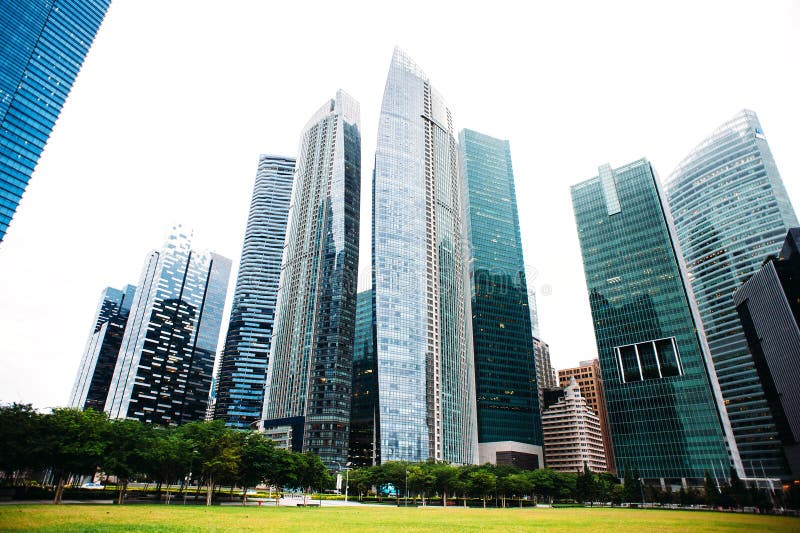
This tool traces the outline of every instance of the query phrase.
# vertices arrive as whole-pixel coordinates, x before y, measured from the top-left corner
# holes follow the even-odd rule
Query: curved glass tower
[[[432,458],[457,463],[477,462],[477,436],[469,287],[465,235],[464,188],[458,169],[458,157],[452,114],[420,68],[400,49],[395,49],[386,83],[379,122],[373,186],[373,297],[379,412],[377,426],[381,462],[393,460],[422,461]]]
[[[289,212],[287,232],[280,279],[264,406],[265,427],[273,425],[279,420],[303,418],[302,450],[316,453],[328,467],[347,462],[350,416],[358,259],[360,191],[360,140],[359,103],[342,91],[337,91],[336,98],[326,102],[308,122],[302,133]]]
[[[785,475],[785,463],[778,434],[738,318],[733,299],[736,289],[759,269],[765,257],[779,252],[788,229],[797,225],[797,220],[755,112],[743,110],[701,142],[673,171],[667,185],[670,207],[725,402],[746,473],[751,477]]]
[[[260,419],[263,408],[264,392],[280,273],[295,163],[295,158],[269,155],[260,155],[249,213],[228,330],[218,372],[214,418],[223,419],[228,426],[245,429]]]

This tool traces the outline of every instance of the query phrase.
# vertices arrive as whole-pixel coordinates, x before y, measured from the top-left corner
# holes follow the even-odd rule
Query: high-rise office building
[[[528,289],[528,302],[530,313],[531,327],[532,333],[534,338],[539,338],[541,337],[540,333],[538,309],[536,297],[536,290],[534,284],[529,282]]]
[[[573,377],[559,394],[556,401],[543,410],[542,417],[545,457],[547,468],[563,472],[581,472],[585,466],[594,472],[606,472],[607,468],[600,422],[596,413],[589,408],[586,400],[582,395],[582,390]]]
[[[604,385],[617,469],[636,468],[644,479],[695,482],[702,480],[705,472],[727,472],[732,464],[742,476],[741,465],[714,374],[714,370],[687,280],[665,198],[650,163],[643,159],[616,169],[602,165],[597,176],[572,187],[571,191]]]
[[[68,405],[81,410],[91,408],[97,411],[103,411],[116,364],[136,287],[127,284],[123,289],[107,288],[103,291],[84,352]]]
[[[375,355],[374,332],[374,323],[372,319],[372,290],[358,292],[354,344],[352,397],[350,435],[349,459],[355,466],[367,466],[375,464],[380,453],[376,439],[375,423],[378,419],[377,386],[377,369]]]
[[[57,0],[39,1],[7,0],[0,5],[0,41],[2,49],[0,64],[0,243],[3,238],[71,88],[108,8],[111,0],[89,0],[67,1]]]
[[[539,401],[540,411],[543,407],[543,391],[550,389],[556,388],[558,384],[556,373],[552,366],[548,344],[540,339],[534,336],[533,343],[536,368],[536,377]]]
[[[497,447],[487,444],[514,441],[528,445],[528,453],[541,456],[542,437],[536,366],[526,279],[509,142],[467,129],[460,131],[461,166],[467,194],[466,198],[473,339],[476,391],[479,453],[480,462],[493,462],[484,452]]]
[[[106,410],[112,418],[129,418],[164,425],[178,425],[186,422],[205,419],[218,340],[231,266],[231,260],[210,252],[199,252],[191,249],[191,235],[179,226],[174,228],[163,249],[148,254],[135,294],[106,403]]]
[[[606,464],[609,471],[615,471],[615,462],[604,392],[599,358],[586,361],[582,361],[578,367],[558,370],[558,378],[559,386],[563,388],[570,386],[570,382],[573,378],[581,390],[581,395],[587,405],[597,416],[601,431]]]
[[[249,212],[228,330],[216,380],[214,418],[224,420],[228,426],[243,429],[260,420],[263,409],[264,393],[284,245],[295,163],[294,158],[269,155],[260,155]]]
[[[358,260],[360,191],[360,123],[358,102],[343,91],[338,91],[335,98],[328,101],[312,116],[302,133],[289,214],[285,249],[283,257],[266,388],[263,422],[265,428],[284,425],[288,418],[302,418],[302,449],[317,454],[328,467],[346,463],[348,455]]]
[[[756,114],[745,109],[725,123],[697,146],[675,169],[668,180],[668,198],[676,230],[732,426],[747,475],[776,477],[785,474],[785,463],[777,430],[740,326],[732,295],[744,281],[758,270],[764,257],[778,249],[788,229],[797,225],[797,220]]]
[[[423,461],[430,458],[456,463],[475,463],[478,458],[473,359],[463,184],[458,168],[458,153],[451,112],[424,72],[401,49],[394,49],[380,112],[373,184],[372,268],[379,413],[377,427],[381,462],[393,460]]]
[[[792,478],[796,481],[800,476],[800,365],[800,228],[791,228],[778,257],[770,256],[759,270],[735,292],[734,300],[754,364],[763,386],[765,397],[775,422]]]

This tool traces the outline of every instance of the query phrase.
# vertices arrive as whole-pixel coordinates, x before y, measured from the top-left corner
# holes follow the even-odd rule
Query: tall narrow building
[[[135,294],[106,403],[106,410],[112,418],[128,418],[164,425],[178,425],[186,422],[205,419],[220,328],[230,272],[231,260],[210,252],[199,252],[191,249],[191,234],[176,226],[162,249],[151,252],[147,258]]]
[[[458,168],[458,153],[451,112],[421,69],[401,49],[394,49],[380,112],[373,184],[372,268],[379,413],[377,427],[381,462],[394,460],[423,461],[430,458],[456,463],[477,462],[477,431],[464,201],[465,192]]]
[[[91,408],[97,411],[103,411],[116,364],[136,287],[127,284],[123,289],[107,288],[103,291],[84,352],[68,406],[81,410]]]
[[[264,393],[274,321],[275,310],[295,164],[295,158],[262,154],[259,159],[227,334],[216,380],[214,418],[224,420],[227,426],[243,429],[260,420],[263,411]]]
[[[109,6],[110,0],[45,1],[5,0],[0,7],[0,101],[0,243],[2,241],[35,167]]]
[[[777,429],[744,335],[741,329],[733,298],[735,290],[759,269],[765,256],[778,251],[789,228],[797,225],[797,219],[755,112],[743,110],[701,142],[678,166],[670,176],[667,187],[670,207],[709,346],[746,473],[750,477],[777,477],[787,475],[786,463]]]
[[[376,423],[378,419],[377,384],[377,369],[375,355],[374,332],[374,322],[372,318],[372,290],[358,292],[354,345],[352,396],[349,459],[355,466],[370,466],[376,464],[380,452],[376,436]]]
[[[742,476],[741,463],[732,436],[711,360],[688,283],[665,198],[650,163],[643,159],[616,169],[606,165],[599,166],[599,175],[572,187],[571,191],[605,391],[617,470],[637,468],[643,478],[671,483],[701,483],[705,472],[727,472],[732,464]]]
[[[536,363],[536,376],[538,392],[540,411],[543,407],[543,394],[545,390],[556,388],[558,384],[556,373],[552,366],[549,348],[549,344],[534,336],[533,341],[534,352]]]
[[[289,212],[285,251],[283,257],[267,380],[263,422],[265,428],[284,424],[287,419],[302,419],[302,449],[317,454],[328,467],[346,463],[348,455],[358,259],[360,191],[360,123],[358,102],[343,91],[338,91],[335,98],[328,101],[312,116],[302,133]]]
[[[518,442],[526,445],[527,454],[539,456],[539,465],[543,465],[540,407],[530,311],[509,142],[466,129],[459,133],[463,177],[466,189],[467,222],[469,241],[469,259],[479,451],[479,463],[494,462],[501,442]]]

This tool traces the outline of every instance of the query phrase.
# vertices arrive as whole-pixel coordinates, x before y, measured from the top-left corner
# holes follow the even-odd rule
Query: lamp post
[[[347,462],[345,465],[346,476],[345,493],[345,502],[349,501],[348,500],[349,478],[349,472],[351,465],[352,467],[352,462]]]
[[[408,492],[408,469],[406,469],[405,472],[405,500],[404,504],[407,508]]]
[[[183,505],[186,505],[187,494],[188,484],[192,476],[192,471],[191,473],[193,462],[194,457],[199,453],[198,450],[194,449],[190,457],[190,462],[188,475],[185,478],[184,484]]]

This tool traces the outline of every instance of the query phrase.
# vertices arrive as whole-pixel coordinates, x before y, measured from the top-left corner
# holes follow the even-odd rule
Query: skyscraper
[[[244,429],[260,419],[263,410],[264,392],[274,320],[275,310],[295,163],[294,158],[268,155],[260,155],[249,213],[228,330],[216,381],[216,400],[214,417],[225,421],[228,426]]]
[[[69,92],[108,8],[110,0],[82,0],[66,2],[61,0],[37,1],[8,0],[0,6],[0,40],[2,51],[0,65],[0,243],[3,238]]]
[[[685,274],[666,202],[650,163],[643,159],[616,169],[602,165],[597,176],[572,187],[571,191],[604,385],[617,469],[636,468],[645,479],[687,480],[701,481],[705,472],[727,473],[732,463],[741,475],[741,464],[732,437],[713,368]]]
[[[73,408],[82,409],[92,408],[97,411],[103,411],[116,364],[136,287],[131,285],[127,285],[121,290],[108,287],[103,291],[84,352],[68,405]]]
[[[186,422],[205,419],[215,357],[231,264],[230,260],[214,253],[191,250],[191,234],[176,226],[162,249],[148,254],[135,294],[106,403],[106,410],[112,418],[129,418],[165,425],[176,425]]]
[[[466,195],[472,318],[479,450],[480,462],[491,461],[483,452],[489,442],[515,441],[529,445],[529,453],[541,455],[542,438],[538,387],[528,294],[520,233],[514,180],[509,143],[465,128],[459,135]]]
[[[542,410],[543,396],[543,392],[548,389],[552,389],[558,387],[558,381],[552,365],[548,344],[538,338],[533,337],[533,345],[536,364],[536,377],[540,411]]]
[[[764,389],[765,397],[775,422],[792,478],[796,481],[800,476],[800,365],[800,228],[792,228],[787,235],[779,256],[770,256],[759,270],[734,293],[734,301],[754,363]]]
[[[303,417],[302,450],[316,453],[328,467],[346,462],[348,454],[358,259],[360,191],[360,131],[359,104],[343,91],[338,91],[335,98],[328,101],[313,115],[302,132],[289,213],[285,252],[283,256],[264,406],[264,428],[289,418]]]
[[[358,292],[354,344],[352,397],[350,433],[349,459],[355,466],[367,466],[375,464],[380,453],[376,439],[375,423],[378,419],[377,384],[377,369],[375,355],[374,332],[374,322],[372,318],[372,290]]]
[[[797,220],[756,114],[744,109],[701,142],[674,170],[668,181],[669,204],[720,385],[747,476],[776,476],[787,474],[777,430],[740,326],[733,299],[735,290],[760,268],[765,256],[778,250],[788,229],[797,225]]]
[[[377,427],[381,462],[393,460],[423,461],[430,458],[457,463],[477,462],[477,434],[469,290],[463,184],[458,169],[458,154],[451,113],[422,70],[401,49],[394,49],[380,112],[373,184],[372,268],[379,413]]]
[[[606,464],[609,471],[616,471],[612,442],[604,391],[599,360],[594,359],[586,361],[582,361],[579,366],[558,371],[558,382],[560,387],[565,388],[569,387],[571,380],[575,380],[581,391],[581,397],[585,400],[587,407],[597,415],[602,438]]]

